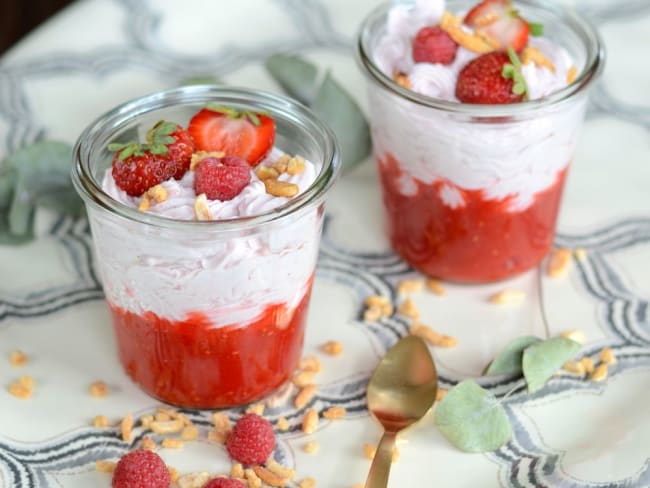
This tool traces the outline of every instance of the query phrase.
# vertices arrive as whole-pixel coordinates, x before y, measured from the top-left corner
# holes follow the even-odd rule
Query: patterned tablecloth
[[[466,455],[451,447],[427,418],[409,433],[393,469],[390,486],[499,487],[650,487],[650,259],[650,136],[650,66],[647,62],[650,25],[649,0],[564,0],[598,23],[608,51],[607,67],[593,94],[588,118],[566,190],[557,239],[559,246],[586,248],[586,258],[573,261],[567,278],[551,280],[539,269],[505,283],[481,286],[447,286],[444,297],[424,292],[413,296],[426,322],[459,339],[458,348],[432,350],[440,370],[441,387],[449,387],[465,376],[479,376],[484,366],[511,337],[526,334],[548,336],[576,326],[584,330],[588,340],[580,354],[595,355],[604,346],[612,346],[618,360],[604,384],[561,373],[531,397],[518,388],[504,402],[516,433],[508,444],[490,455]],[[364,83],[351,55],[354,33],[373,0],[251,0],[214,2],[207,0],[88,0],[77,2],[21,42],[0,60],[0,158],[39,137],[73,142],[82,129],[100,113],[129,98],[176,85],[192,75],[213,75],[228,83],[279,91],[260,63],[271,53],[293,50],[330,69],[363,105]],[[104,413],[114,424],[129,411],[136,416],[154,411],[158,404],[130,382],[118,364],[109,318],[93,263],[87,223],[38,214],[39,239],[25,245],[0,249],[0,487],[109,487],[111,476],[95,471],[94,460],[116,458],[132,447],[121,441],[117,428],[91,428],[93,416]],[[304,352],[318,354],[318,346],[328,340],[342,341],[345,353],[336,357],[323,356],[318,393],[311,406],[321,411],[332,405],[343,405],[349,412],[344,420],[322,421],[316,434],[305,436],[299,426],[302,414],[288,405],[266,411],[269,418],[288,417],[292,429],[280,434],[276,458],[297,470],[299,478],[314,477],[320,486],[345,488],[364,481],[369,465],[362,446],[377,443],[381,431],[365,410],[365,386],[369,375],[386,349],[408,330],[408,323],[395,316],[370,325],[362,322],[362,300],[369,294],[395,295],[396,282],[416,274],[390,251],[383,234],[380,197],[373,164],[369,161],[343,176],[329,203]],[[223,447],[205,440],[186,444],[182,450],[162,449],[164,459],[183,473],[197,471],[226,472],[230,465]],[[485,299],[506,286],[528,291],[527,300],[521,305],[500,308]],[[36,385],[31,399],[20,400],[10,395],[6,387],[21,374],[33,376]],[[501,396],[522,380],[487,377],[481,384]],[[88,385],[95,380],[105,380],[111,393],[101,400],[88,395]],[[30,360],[20,370],[9,366],[8,355],[15,349],[25,350]],[[187,412],[198,425],[208,426],[211,412]],[[322,446],[317,454],[304,453],[303,444],[314,439]],[[142,438],[137,428],[134,445]]]

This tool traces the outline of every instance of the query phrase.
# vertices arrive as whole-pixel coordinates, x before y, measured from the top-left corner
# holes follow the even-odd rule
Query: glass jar
[[[562,192],[584,118],[588,90],[602,69],[604,57],[602,44],[596,32],[588,23],[562,8],[529,0],[515,2],[523,17],[545,24],[545,37],[568,50],[577,69],[576,81],[546,97],[508,105],[483,105],[459,103],[432,98],[404,88],[379,68],[376,57],[377,48],[386,31],[391,5],[383,5],[370,14],[363,23],[358,40],[358,60],[367,78],[373,148],[381,183],[389,237],[393,249],[416,269],[430,276],[460,282],[489,282],[508,278],[537,266],[552,246]],[[448,9],[453,12],[467,11],[476,1],[457,0],[448,2]]]
[[[75,164],[72,175],[74,185],[85,201],[96,253],[96,260],[114,325],[120,360],[127,373],[144,391],[165,402],[184,407],[213,408],[238,405],[254,401],[274,391],[290,377],[300,359],[320,237],[325,197],[340,169],[339,152],[332,133],[307,108],[287,98],[257,91],[209,86],[189,86],[153,94],[123,104],[96,120],[81,135],[74,150]],[[147,129],[163,118],[185,125],[208,101],[246,111],[267,112],[276,122],[276,147],[289,154],[299,154],[317,166],[317,177],[311,186],[285,204],[260,215],[215,221],[174,220],[138,210],[114,200],[102,188],[102,179],[114,156],[106,147],[111,141],[143,140]]]

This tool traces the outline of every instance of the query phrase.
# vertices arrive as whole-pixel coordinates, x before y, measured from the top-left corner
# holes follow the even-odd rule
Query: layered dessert
[[[229,224],[280,210],[304,193],[314,182],[322,168],[300,156],[287,154],[275,146],[275,122],[269,115],[210,103],[191,117],[186,128],[176,122],[160,121],[147,131],[143,141],[115,140],[108,146],[113,156],[111,166],[103,173],[102,190],[116,201],[142,214],[144,222],[129,222],[114,215],[90,211],[92,230],[105,293],[111,310],[121,361],[129,375],[148,393],[168,403],[189,407],[210,408],[243,404],[265,396],[285,382],[299,363],[320,234],[322,207],[309,207],[277,221],[239,229]],[[183,227],[146,224],[148,215],[180,222],[202,221],[190,231]]]
[[[562,103],[542,103],[573,84],[581,71],[567,49],[543,31],[562,32],[557,25],[546,26],[527,18],[510,0],[486,0],[474,5],[453,1],[454,11],[442,0],[419,0],[413,5],[395,5],[389,9],[379,30],[362,35],[362,49],[370,64],[393,82],[370,83],[369,91],[374,154],[378,164],[391,244],[404,259],[427,275],[462,282],[485,282],[508,278],[537,265],[552,246],[562,191],[587,102],[582,94]]]

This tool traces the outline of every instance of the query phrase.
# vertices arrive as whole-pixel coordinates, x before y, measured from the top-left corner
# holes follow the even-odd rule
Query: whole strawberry
[[[454,61],[458,47],[458,44],[439,26],[424,27],[417,32],[412,44],[412,52],[413,60],[417,63],[424,62],[433,63],[450,64]]]
[[[168,468],[158,454],[148,450],[137,450],[125,454],[119,461],[113,473],[112,484],[112,488],[169,488],[171,480]]]
[[[269,457],[275,448],[275,438],[272,426],[267,420],[260,416],[255,414],[246,414],[238,420],[227,440],[226,445],[227,450],[231,458],[243,464],[252,465],[263,464]]]
[[[494,51],[480,56],[468,63],[460,72],[457,79],[455,94],[460,102],[475,104],[506,104],[519,102],[524,99],[524,93],[515,88],[515,81],[523,83],[521,75],[512,64],[508,53],[500,51]],[[505,75],[509,73],[513,75],[509,77]]]
[[[251,177],[251,170],[250,166],[246,160],[236,157],[230,156],[226,156],[221,158],[209,157],[205,158],[199,162],[195,169],[194,189],[197,195],[204,193],[208,199],[226,201],[234,198],[249,184]]]
[[[136,142],[109,144],[108,149],[116,152],[112,165],[112,174],[117,186],[132,196],[140,196],[151,187],[171,178],[181,179],[189,168],[194,147],[191,135],[179,125],[172,122],[159,121],[147,134],[147,141],[144,145]]]

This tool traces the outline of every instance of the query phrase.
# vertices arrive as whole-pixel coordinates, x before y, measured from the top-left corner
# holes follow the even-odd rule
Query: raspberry
[[[156,453],[146,450],[137,450],[125,454],[119,461],[113,474],[112,483],[112,488],[168,488],[171,481],[169,472],[167,467],[161,458]]]
[[[272,426],[269,422],[260,416],[255,414],[246,414],[238,420],[227,440],[226,447],[232,459],[246,465],[257,465],[262,464],[269,458],[275,447],[275,438]]]
[[[250,167],[246,160],[237,157],[229,156],[219,158],[209,157],[200,161],[195,170],[194,188],[197,195],[204,193],[208,199],[225,201],[230,200],[237,196],[248,184],[251,178]]]
[[[458,46],[454,40],[439,26],[424,27],[417,32],[412,44],[412,54],[413,58],[416,63],[424,62],[433,63],[449,64],[453,62],[455,58]]]
[[[238,480],[226,478],[216,478],[209,481],[203,488],[246,488],[245,484]]]

